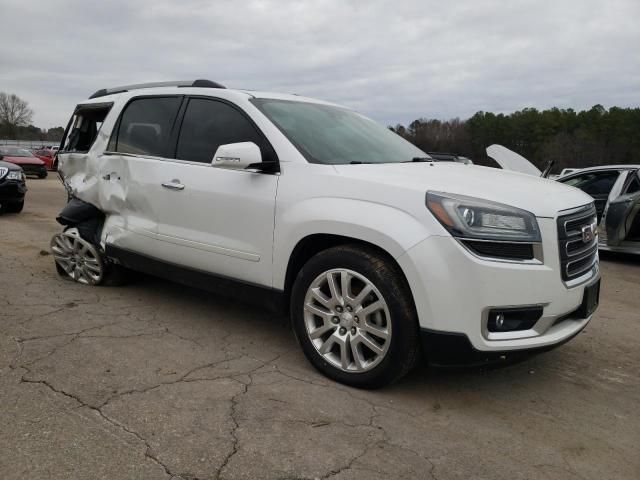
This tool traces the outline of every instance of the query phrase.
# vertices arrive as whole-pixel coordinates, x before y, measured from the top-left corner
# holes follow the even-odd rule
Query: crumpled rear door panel
[[[145,233],[156,234],[158,226],[158,204],[154,200],[160,185],[157,168],[158,161],[135,156],[116,154],[97,155],[69,153],[61,155],[60,160],[61,172],[72,195],[95,206],[107,216],[103,231],[102,241],[109,237],[109,243],[128,248],[133,248],[147,241]]]

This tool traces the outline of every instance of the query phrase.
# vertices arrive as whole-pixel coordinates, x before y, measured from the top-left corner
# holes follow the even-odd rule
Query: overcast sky
[[[0,0],[0,91],[17,94],[28,101],[35,111],[34,124],[43,128],[66,124],[74,105],[100,88],[149,81],[208,78],[229,86],[303,94],[351,106],[385,124],[406,123],[418,118],[466,118],[479,111],[509,112],[527,107],[544,108],[554,106],[582,109],[599,103],[605,106],[640,106],[640,0],[506,1],[482,0],[326,0],[322,1],[266,0],[184,0],[166,3],[160,0],[59,1],[51,0]]]

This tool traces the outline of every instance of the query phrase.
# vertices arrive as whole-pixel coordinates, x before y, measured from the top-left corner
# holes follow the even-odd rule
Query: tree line
[[[4,92],[0,92],[0,139],[21,140],[36,140],[57,142],[61,140],[64,132],[64,127],[58,127],[47,129],[41,129],[32,125],[33,111],[29,106],[28,102],[13,94],[8,94]]]
[[[608,164],[640,163],[640,108],[626,108],[612,107],[608,110],[601,105],[596,105],[590,109],[577,112],[572,109],[554,108],[540,111],[534,108],[528,108],[508,114],[498,114],[480,111],[467,120],[454,119],[445,121],[421,118],[412,122],[407,126],[399,124],[390,128],[425,151],[453,153],[468,157],[478,164],[492,164],[486,157],[485,147],[495,143],[500,144],[524,156],[542,169],[551,160],[555,161],[554,172],[567,167],[583,167]]]
[[[584,167],[598,165],[640,163],[640,108],[626,108],[612,107],[608,110],[601,105],[595,105],[591,109],[577,112],[572,109],[554,108],[540,111],[534,108],[528,108],[508,114],[479,111],[467,120],[453,119],[444,121],[435,119],[420,118],[405,126],[400,124],[389,128],[427,152],[446,152],[468,157],[478,164],[493,164],[486,156],[485,147],[495,143],[500,144],[526,157],[542,170],[551,159],[555,162],[554,172],[569,167]],[[13,94],[0,92],[0,139],[60,141],[64,132],[63,126],[44,130],[32,125],[33,111],[26,101]]]

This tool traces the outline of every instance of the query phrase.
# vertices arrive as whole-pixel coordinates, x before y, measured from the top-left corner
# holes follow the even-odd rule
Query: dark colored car
[[[43,148],[32,151],[34,155],[45,163],[46,168],[53,171],[57,170],[57,164],[55,156],[58,151],[48,148]]]
[[[18,165],[23,169],[25,175],[34,175],[41,179],[46,178],[48,174],[45,163],[28,150],[22,148],[10,146],[0,146],[0,160]]]
[[[25,195],[27,190],[24,173],[21,167],[9,162],[0,161],[0,213],[18,213],[22,211],[24,204]]]

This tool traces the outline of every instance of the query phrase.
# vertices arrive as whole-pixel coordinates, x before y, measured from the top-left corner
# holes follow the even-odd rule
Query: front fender
[[[354,199],[338,198],[317,197],[297,203],[284,211],[279,211],[276,220],[274,240],[274,261],[273,280],[274,288],[284,289],[287,268],[290,257],[297,244],[306,237],[317,234],[338,235],[368,242],[381,248],[395,258],[399,257],[410,248],[430,235],[427,225],[407,212],[387,205]]]

